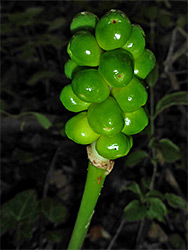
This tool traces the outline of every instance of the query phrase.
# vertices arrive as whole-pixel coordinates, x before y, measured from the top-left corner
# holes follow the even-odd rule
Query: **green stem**
[[[88,229],[94,210],[96,204],[102,188],[106,176],[105,171],[106,173],[106,170],[98,168],[94,166],[89,162],[88,167],[88,172],[84,191],[80,207],[75,225],[68,248],[68,250],[77,250],[81,249],[85,237],[87,233]]]

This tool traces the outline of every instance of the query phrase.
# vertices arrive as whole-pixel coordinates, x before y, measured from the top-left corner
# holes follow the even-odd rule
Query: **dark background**
[[[35,189],[39,199],[47,195],[62,202],[68,208],[69,214],[66,222],[56,226],[63,230],[63,238],[60,243],[53,243],[50,248],[57,249],[66,248],[73,228],[79,206],[87,172],[87,158],[85,146],[78,145],[67,139],[64,133],[64,124],[74,114],[66,110],[59,101],[59,94],[63,87],[71,82],[65,77],[63,67],[68,58],[66,47],[71,35],[69,28],[72,19],[78,12],[86,10],[95,13],[99,18],[111,8],[119,9],[125,12],[132,23],[140,24],[146,33],[146,47],[154,52],[159,68],[159,77],[155,87],[155,104],[165,95],[177,91],[187,91],[187,52],[183,46],[187,38],[187,1],[163,1],[1,1],[1,108],[3,111],[1,117],[1,202],[3,204],[20,192],[29,189]],[[152,175],[153,167],[149,159],[131,168],[126,168],[124,164],[125,158],[116,160],[115,168],[107,178],[91,223],[94,232],[86,239],[84,247],[88,249],[107,249],[122,220],[124,207],[135,198],[133,193],[126,191],[122,191],[122,187],[134,181],[141,185]],[[173,106],[159,115],[155,123],[155,135],[157,139],[168,138],[180,147],[182,154],[181,159],[174,163],[159,164],[156,184],[156,188],[162,192],[173,192],[185,198],[187,193],[186,157],[187,149],[187,130],[186,123],[187,111],[185,106]],[[164,243],[161,239],[162,235],[151,238],[150,222],[145,223],[142,233],[138,236],[140,222],[126,222],[114,244],[113,249],[175,249],[186,245],[185,230],[186,232],[185,219],[186,214],[178,210],[169,216],[166,224],[159,223],[159,227],[167,238]],[[38,248],[47,249],[47,240],[39,244],[38,234],[34,232],[32,240],[22,242],[18,248],[12,233],[5,233],[2,237],[2,249],[33,249]],[[49,129],[44,129],[31,114],[18,117],[14,115],[29,111],[42,113],[51,121],[52,125]],[[149,152],[148,143],[149,139],[147,132],[134,136],[134,150],[141,149]],[[42,7],[43,11],[33,19],[25,18],[21,16],[11,19],[9,15],[15,13],[24,12],[31,7]],[[55,72],[54,76],[36,78],[35,72],[46,71]],[[50,24],[57,18],[63,18],[61,27],[49,29]],[[101,237],[101,229],[106,230],[112,238]],[[165,64],[169,51],[173,46],[173,51],[168,63]],[[177,185],[175,185],[163,169],[167,169]],[[176,60],[173,56],[180,49],[182,50]],[[54,228],[50,223],[43,228]],[[34,227],[36,232],[39,226],[37,221]],[[177,238],[176,243],[172,243],[175,234]],[[173,39],[173,31],[178,30]],[[148,108],[150,103],[148,98]]]

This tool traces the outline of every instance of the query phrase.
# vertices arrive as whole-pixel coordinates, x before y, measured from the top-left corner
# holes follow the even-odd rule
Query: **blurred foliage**
[[[133,149],[128,156],[116,162],[124,167],[113,171],[109,177],[111,182],[106,182],[109,197],[109,201],[103,200],[102,208],[98,214],[97,222],[103,220],[103,226],[109,229],[111,235],[116,234],[116,226],[123,209],[126,220],[133,223],[148,220],[153,224],[155,221],[155,233],[166,231],[165,241],[160,242],[162,248],[185,249],[186,223],[182,223],[187,213],[186,190],[187,139],[186,118],[186,106],[188,102],[187,87],[187,50],[183,50],[183,45],[187,39],[187,5],[185,1],[174,1],[163,0],[159,1],[63,1],[56,2],[44,1],[2,1],[0,30],[1,36],[1,94],[0,101],[2,138],[1,142],[2,172],[2,185],[1,232],[4,249],[17,247],[28,249],[32,247],[45,248],[40,242],[43,236],[50,245],[50,249],[59,249],[65,247],[74,223],[70,218],[76,216],[77,208],[76,202],[80,200],[82,184],[85,180],[85,168],[78,172],[79,163],[87,161],[84,149],[71,143],[71,150],[67,149],[69,144],[64,132],[64,124],[71,115],[61,104],[59,100],[60,91],[69,81],[64,74],[64,65],[68,58],[66,50],[67,43],[71,36],[69,26],[72,19],[78,12],[86,10],[93,12],[100,17],[107,11],[112,8],[120,9],[126,13],[132,23],[140,24],[146,33],[147,47],[153,51],[157,60],[157,64],[144,83],[149,92],[148,111],[150,119],[150,124],[141,134],[135,136]],[[66,173],[61,180],[66,180],[59,189],[49,184],[49,193],[53,198],[44,195],[47,181],[55,162]],[[114,248],[118,249],[127,248],[132,248],[135,243],[135,236],[133,242],[126,246],[124,238]],[[118,185],[117,199],[109,190]],[[61,156],[54,152],[62,143]],[[137,235],[137,230],[130,231],[133,235]],[[151,249],[149,242],[145,249]],[[70,186],[68,184],[72,177],[73,181]],[[129,185],[124,185],[128,179]],[[64,202],[69,205],[64,207]],[[105,243],[101,248],[106,248]],[[69,216],[71,212],[75,216]],[[119,170],[121,177],[117,174]]]

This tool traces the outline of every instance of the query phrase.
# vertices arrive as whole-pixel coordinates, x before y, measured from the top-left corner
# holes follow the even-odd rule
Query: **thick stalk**
[[[85,237],[87,233],[94,210],[96,204],[102,188],[106,175],[106,170],[98,168],[94,166],[89,162],[88,167],[88,172],[86,182],[82,199],[80,207],[75,225],[68,248],[68,250],[77,250],[81,249]]]

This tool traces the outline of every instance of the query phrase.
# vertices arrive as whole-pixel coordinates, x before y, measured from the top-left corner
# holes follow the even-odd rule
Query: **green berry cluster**
[[[69,138],[77,143],[85,145],[95,142],[95,146],[98,154],[107,159],[114,159],[127,155],[132,146],[132,135],[140,132],[147,126],[148,122],[147,114],[142,106],[146,104],[147,98],[147,93],[142,82],[153,68],[155,64],[155,58],[152,52],[145,48],[145,37],[144,32],[140,26],[131,24],[124,12],[113,9],[109,11],[100,19],[94,14],[89,12],[81,12],[74,17],[70,26],[73,35],[68,44],[67,49],[70,58],[65,65],[65,75],[73,82],[64,87],[60,95],[60,99],[62,103],[69,111],[76,112],[80,112],[69,120],[65,126],[65,133]]]

